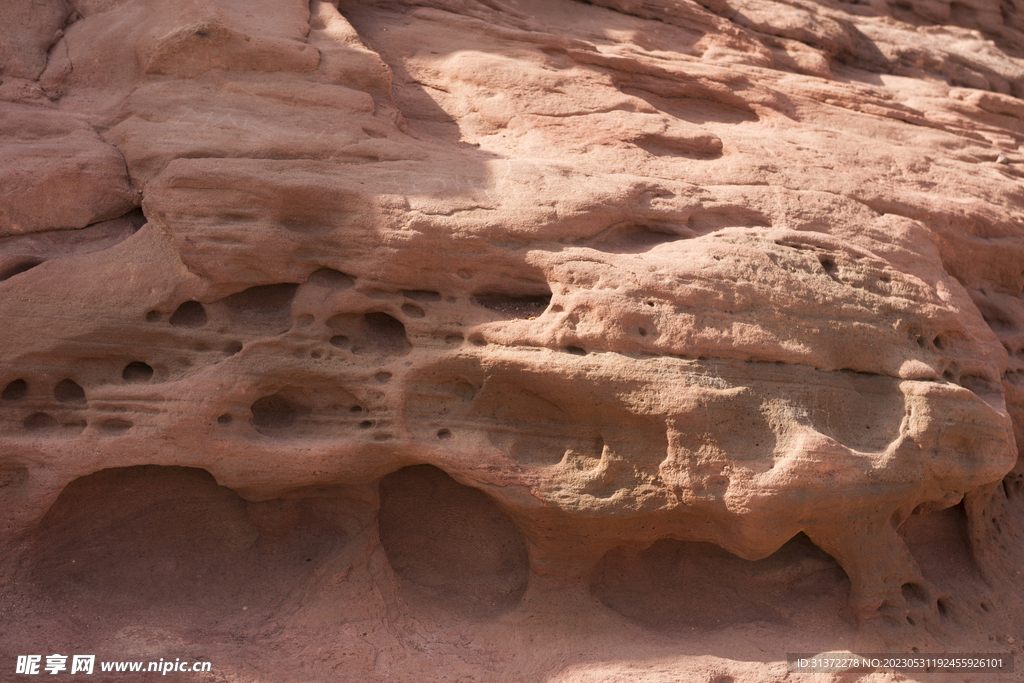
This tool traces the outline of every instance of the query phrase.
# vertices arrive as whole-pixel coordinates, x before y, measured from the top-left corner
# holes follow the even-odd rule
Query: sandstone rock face
[[[781,681],[787,652],[1011,652],[1020,636],[1024,469],[1017,467],[1024,420],[1024,2],[573,0],[258,0],[12,0],[0,8],[0,538],[0,668],[24,654],[97,652],[100,660],[208,659],[214,681],[678,681]]]

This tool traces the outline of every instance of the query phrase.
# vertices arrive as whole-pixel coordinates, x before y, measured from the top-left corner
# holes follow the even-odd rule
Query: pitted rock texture
[[[1024,7],[1020,0],[939,1],[417,0],[10,0],[0,7],[0,478],[0,668],[30,653],[94,653],[104,660],[208,659],[208,681],[780,681],[787,652],[1017,652],[1023,615],[1024,469],[1016,464],[1024,434]]]

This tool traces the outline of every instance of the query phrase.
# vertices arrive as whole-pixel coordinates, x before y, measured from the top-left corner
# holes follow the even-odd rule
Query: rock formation
[[[0,8],[0,544],[0,667],[12,670],[19,654],[96,653],[98,660],[206,659],[213,673],[173,674],[190,681],[779,681],[788,652],[1014,652],[1023,631],[1024,469],[1016,466],[1024,429],[1024,0],[362,0],[7,0]]]

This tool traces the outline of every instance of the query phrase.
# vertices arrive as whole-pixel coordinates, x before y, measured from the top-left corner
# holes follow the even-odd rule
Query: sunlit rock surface
[[[1021,574],[1024,509],[1017,445],[1024,437],[1024,2],[803,2],[662,0],[343,2],[284,0],[11,0],[0,7],[0,657],[0,668],[24,654],[95,652],[100,660],[207,659],[210,681],[778,681],[788,652],[1014,652],[1024,634]]]

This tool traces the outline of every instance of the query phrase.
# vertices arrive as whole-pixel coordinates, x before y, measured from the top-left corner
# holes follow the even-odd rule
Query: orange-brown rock
[[[774,681],[786,678],[786,652],[1015,652],[1021,635],[1024,473],[1017,464],[1024,420],[1024,2],[593,0],[340,0],[13,0],[0,10],[0,532],[0,668],[13,672],[18,655],[97,653],[97,661],[209,660],[211,673],[171,676],[212,681]]]

